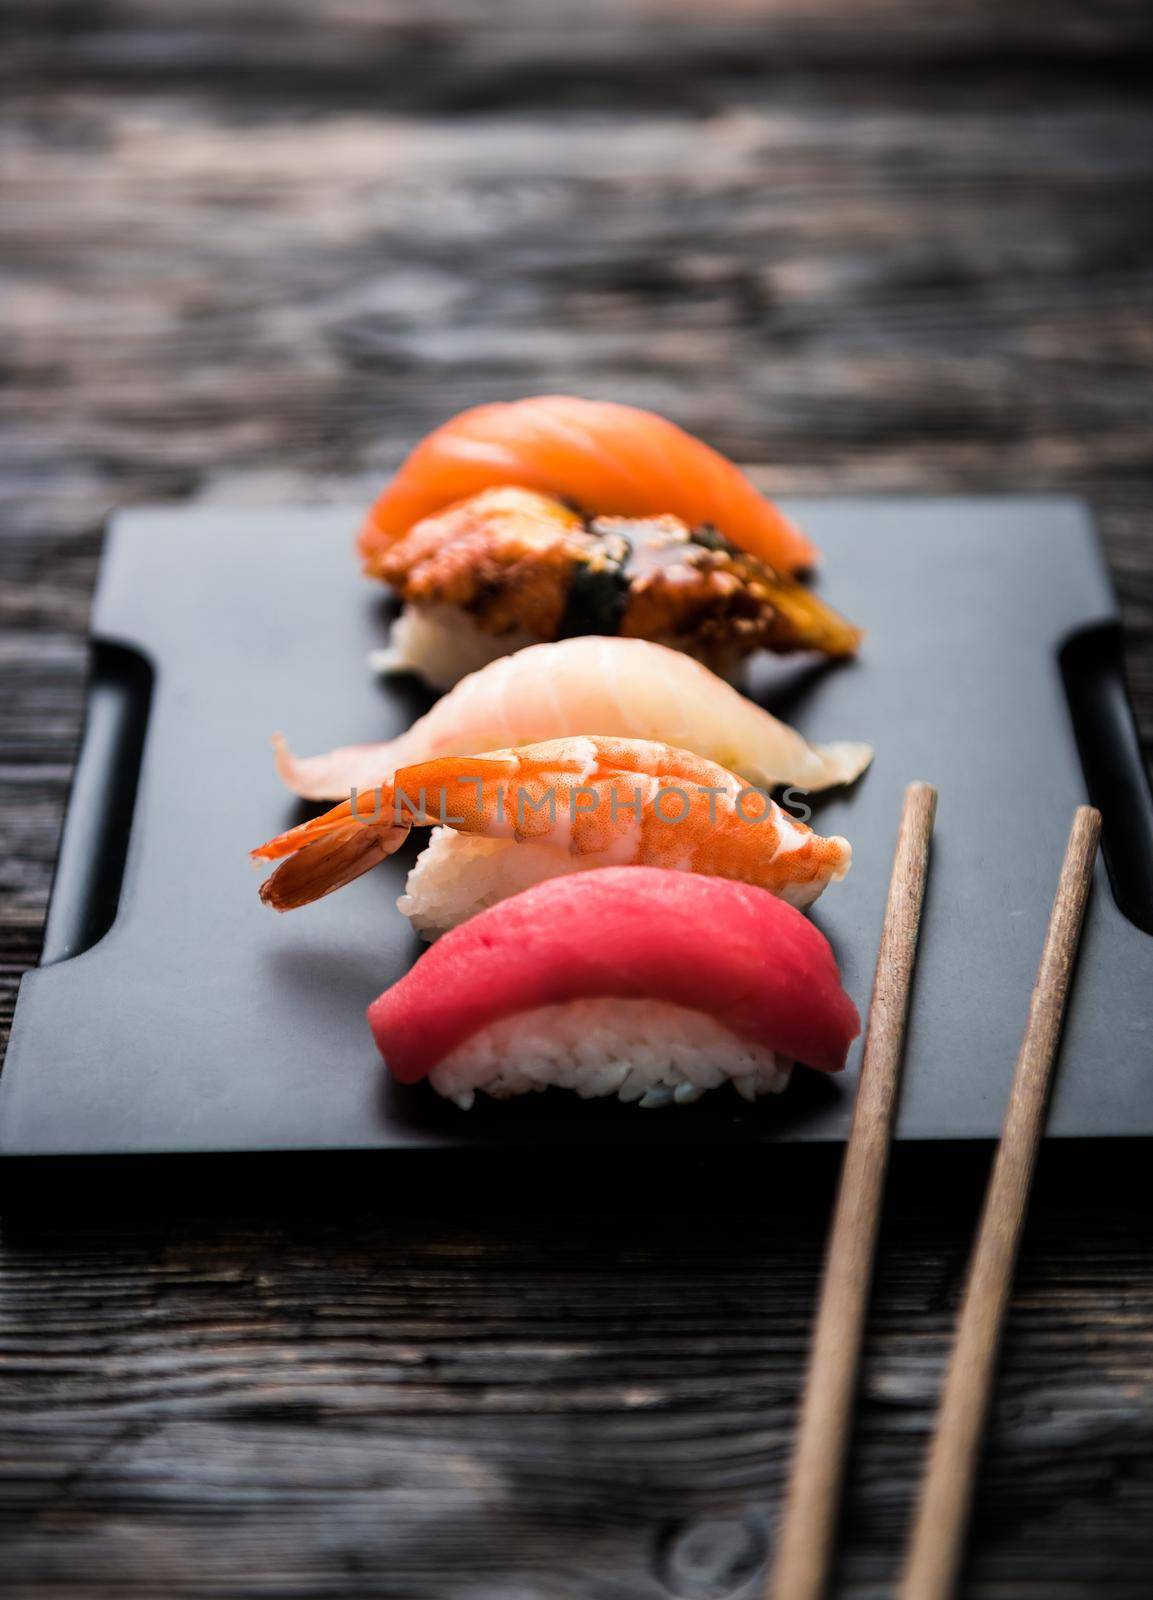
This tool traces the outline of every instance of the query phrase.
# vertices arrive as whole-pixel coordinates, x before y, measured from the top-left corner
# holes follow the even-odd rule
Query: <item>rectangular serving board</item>
[[[364,1006],[418,956],[420,946],[394,905],[416,846],[334,897],[286,917],[262,907],[248,848],[307,814],[278,785],[267,740],[279,728],[301,752],[395,735],[432,701],[413,683],[375,680],[365,659],[387,634],[388,603],[356,573],[352,508],[134,510],[117,518],[109,535],[94,612],[94,663],[88,719],[54,887],[42,966],[25,977],[0,1088],[0,1150],[15,1156],[572,1145],[683,1145],[843,1139],[849,1124],[860,1044],[839,1079],[799,1070],[786,1094],[749,1107],[725,1090],[692,1107],[653,1113],[554,1094],[462,1112],[422,1087],[398,1088],[383,1070],[364,1021]],[[859,662],[841,666],[761,659],[753,690],[812,739],[867,738],[877,747],[873,767],[854,788],[814,799],[814,826],[853,840],[854,868],[815,908],[863,1015],[867,1004],[903,787],[915,777],[936,784],[941,798],[909,1031],[899,1134],[904,1140],[983,1140],[997,1135],[1070,817],[1089,794],[1104,808],[1109,863],[1100,862],[1064,1041],[1050,1132],[1070,1137],[1153,1133],[1153,835],[1149,791],[1124,693],[1114,601],[1087,512],[1075,502],[1051,499],[866,499],[794,502],[787,507],[825,552],[822,592],[869,631]]]

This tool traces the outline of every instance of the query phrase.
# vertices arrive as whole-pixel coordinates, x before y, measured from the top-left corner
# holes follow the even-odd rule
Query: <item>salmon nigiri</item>
[[[620,403],[554,395],[477,406],[455,416],[425,438],[413,451],[368,516],[359,541],[367,572],[379,576],[378,564],[391,545],[423,517],[493,486],[518,486],[567,499],[587,514],[641,517],[671,513],[693,527],[708,525],[783,576],[813,566],[818,556],[815,547],[729,460],[673,423],[649,411]]]
[[[495,661],[466,677],[398,738],[384,743],[347,746],[320,755],[296,757],[277,739],[277,767],[286,786],[307,799],[338,799],[388,780],[399,768],[439,756],[476,754],[485,750],[583,734],[627,737],[670,742],[733,770],[752,783],[771,789],[785,784],[815,791],[854,781],[873,757],[869,744],[844,740],[815,746],[686,654],[642,639],[580,636],[558,642],[531,646]]]

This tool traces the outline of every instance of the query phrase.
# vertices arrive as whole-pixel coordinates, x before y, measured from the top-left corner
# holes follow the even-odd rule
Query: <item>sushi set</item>
[[[665,420],[623,405],[550,397],[464,412],[421,442],[361,525],[358,569],[348,550],[358,514],[337,508],[138,510],[111,528],[96,601],[90,704],[39,969],[25,977],[0,1088],[0,1152],[32,1155],[841,1140],[845,1134],[901,796],[910,778],[928,779],[942,797],[909,1024],[898,1138],[994,1138],[1068,816],[1086,798],[1104,814],[1103,856],[1088,914],[1049,1131],[1073,1136],[1153,1133],[1153,805],[1123,687],[1116,611],[1089,519],[1077,503],[1053,499],[887,499],[771,504],[739,469]]]

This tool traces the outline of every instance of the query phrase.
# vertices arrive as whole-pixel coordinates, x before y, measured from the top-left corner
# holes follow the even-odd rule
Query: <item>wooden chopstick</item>
[[[906,789],[879,949],[854,1113],[843,1165],[827,1255],[785,1509],[767,1593],[769,1600],[819,1600],[827,1583],[849,1439],[863,1331],[900,1077],[903,1041],[937,798],[934,788],[916,782]]]
[[[1001,1138],[987,1190],[936,1429],[899,1590],[900,1600],[945,1600],[953,1594],[960,1569],[982,1436],[992,1393],[1000,1335],[1007,1308],[1037,1154],[1044,1127],[1056,1053],[1098,847],[1101,819],[1097,810],[1084,805],[1074,817],[1023,1036]]]

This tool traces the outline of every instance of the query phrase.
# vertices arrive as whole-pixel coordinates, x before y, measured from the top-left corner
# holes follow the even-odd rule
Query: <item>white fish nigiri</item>
[[[873,758],[871,746],[855,741],[816,746],[682,652],[638,638],[582,636],[526,647],[465,677],[406,732],[390,742],[343,747],[315,757],[295,757],[280,737],[276,741],[278,771],[287,786],[302,797],[315,800],[346,798],[353,787],[365,792],[403,767],[438,757],[473,754],[578,735],[596,735],[657,741],[684,749],[736,772],[751,784],[767,789],[786,784],[814,791],[854,781]]]

